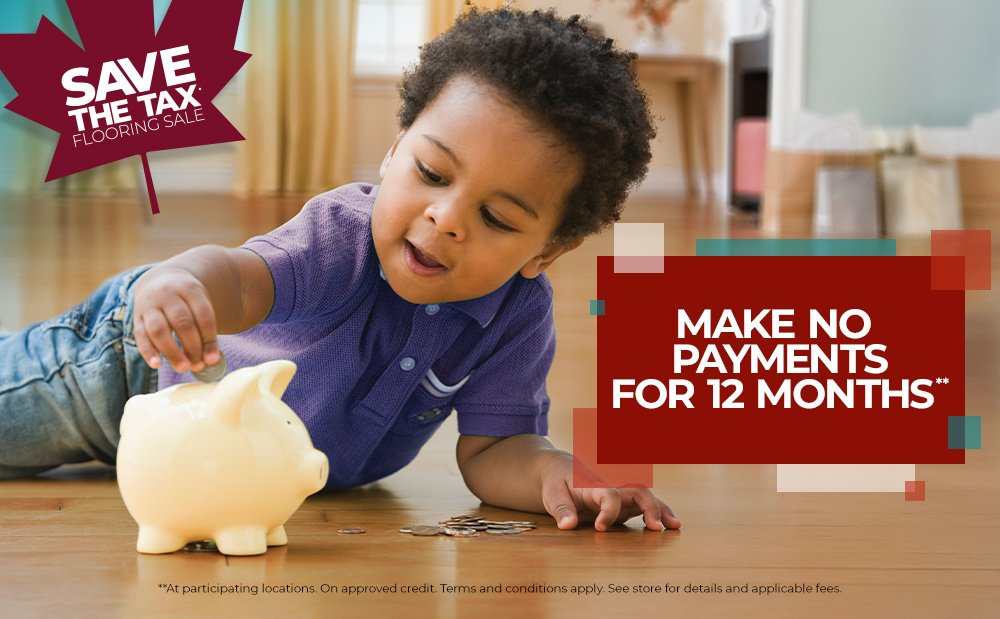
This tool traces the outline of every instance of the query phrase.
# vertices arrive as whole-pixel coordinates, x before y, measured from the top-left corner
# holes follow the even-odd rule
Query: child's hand
[[[682,525],[668,506],[645,488],[573,488],[573,466],[571,457],[559,457],[544,473],[542,483],[543,503],[546,510],[555,520],[559,529],[572,529],[582,522],[593,522],[596,530],[605,531],[613,525],[623,523],[633,517],[641,515],[647,528],[654,530],[679,529]]]
[[[146,272],[136,281],[134,299],[134,333],[139,352],[152,368],[159,367],[161,353],[177,372],[199,371],[220,361],[215,312],[207,291],[201,281],[188,270],[168,265],[159,265]],[[179,347],[174,338],[174,333],[180,343]]]

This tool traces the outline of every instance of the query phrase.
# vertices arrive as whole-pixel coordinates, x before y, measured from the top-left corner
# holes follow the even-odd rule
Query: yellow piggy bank
[[[233,371],[219,383],[177,385],[153,394],[135,396],[127,402],[121,424],[121,437],[117,455],[118,484],[127,509],[139,525],[137,551],[144,553],[169,553],[180,549],[192,541],[212,539],[222,553],[229,555],[252,555],[266,552],[267,547],[288,543],[283,525],[307,496],[323,488],[329,475],[326,455],[315,449],[303,423],[281,399],[297,368],[291,361],[274,361]]]

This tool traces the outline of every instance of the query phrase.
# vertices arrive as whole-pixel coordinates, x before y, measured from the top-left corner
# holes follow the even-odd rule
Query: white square
[[[664,223],[614,223],[614,256],[649,256],[662,257],[664,253]]]
[[[915,464],[778,464],[776,478],[777,492],[905,492],[905,481],[916,481]]]

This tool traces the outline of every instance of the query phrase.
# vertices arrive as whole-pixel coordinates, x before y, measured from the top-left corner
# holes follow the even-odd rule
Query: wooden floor
[[[480,617],[701,616],[862,617],[995,617],[1000,603],[1000,436],[998,429],[1000,305],[996,291],[967,294],[967,411],[983,417],[983,449],[969,452],[964,466],[919,466],[928,488],[926,502],[904,502],[902,494],[777,494],[774,465],[659,466],[656,471],[656,489],[684,521],[683,531],[648,532],[633,522],[621,530],[599,534],[588,528],[559,533],[549,519],[483,506],[465,489],[454,462],[455,425],[450,419],[412,466],[385,481],[348,492],[326,493],[310,498],[288,523],[289,545],[255,558],[229,558],[209,552],[148,556],[135,553],[136,526],[123,507],[110,467],[88,465],[66,468],[39,479],[0,483],[0,617]],[[47,317],[77,302],[104,278],[124,268],[163,258],[200,243],[234,244],[272,227],[282,211],[291,213],[300,202],[161,195],[161,214],[150,220],[135,199],[0,199],[0,327],[11,329]],[[570,411],[595,404],[595,325],[586,303],[595,296],[594,257],[612,252],[610,233],[560,260],[551,272],[557,295],[558,356],[549,383],[553,400],[552,437],[559,445],[570,445]],[[668,255],[693,254],[695,238],[755,235],[753,227],[712,205],[673,199],[643,199],[629,205],[627,221],[665,221]],[[400,534],[396,529],[464,513],[539,521],[539,529],[517,537],[423,538]],[[815,585],[838,586],[840,593],[684,593],[685,585]],[[184,587],[244,585],[242,593],[184,592]],[[668,586],[676,592],[610,592],[610,586]],[[899,244],[900,254],[928,254],[928,243],[920,240]],[[348,586],[398,587],[395,592],[343,593]],[[500,587],[500,593],[441,590],[445,587]],[[967,226],[990,229],[999,220],[981,216]],[[366,527],[364,535],[338,535],[339,527]],[[402,586],[423,586],[424,592],[402,592]],[[575,593],[572,586],[602,588]]]

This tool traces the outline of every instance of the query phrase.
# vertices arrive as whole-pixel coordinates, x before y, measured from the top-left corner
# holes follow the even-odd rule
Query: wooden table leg
[[[681,139],[681,150],[687,195],[694,197],[697,193],[696,182],[693,168],[692,135],[690,119],[691,115],[691,95],[689,86],[687,81],[681,80],[677,82],[679,131]]]
[[[703,75],[696,80],[695,86],[695,98],[699,119],[699,136],[702,153],[703,169],[705,188],[705,196],[709,198],[714,197],[714,189],[712,179],[713,173],[711,153],[712,147],[709,137],[709,129],[708,98],[706,94],[706,84],[707,76]]]

